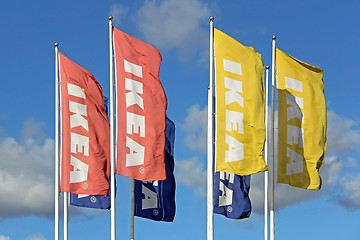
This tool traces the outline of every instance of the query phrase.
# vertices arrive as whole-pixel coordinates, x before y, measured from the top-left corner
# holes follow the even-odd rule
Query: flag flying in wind
[[[108,196],[102,196],[90,195],[78,194],[70,193],[70,205],[81,207],[95,208],[102,209],[110,209],[111,205],[111,191],[109,188]],[[104,96],[104,108],[107,114],[108,114],[108,98]],[[115,186],[115,195],[116,193],[116,184]],[[111,183],[110,179],[109,178],[109,183]]]
[[[60,68],[61,113],[61,191],[79,194],[96,195],[107,196],[109,188],[110,164],[110,131],[108,118],[104,108],[104,100],[103,91],[100,85],[91,73],[70,60],[59,52]]]
[[[263,157],[263,149],[266,135],[265,126],[265,101],[264,78],[264,66],[262,60],[261,55],[251,47],[245,47],[234,39],[227,35],[217,29],[214,29],[215,58],[216,72],[216,163],[216,171],[232,173],[240,175],[249,175],[261,171],[267,171],[267,166]]]
[[[319,170],[323,163],[327,144],[326,133],[327,128],[326,105],[324,93],[323,70],[300,61],[276,48],[276,66],[277,74],[279,114],[279,137],[278,160],[278,182],[288,184],[292,186],[307,189],[318,190],[321,186],[321,179],[319,175]]]
[[[174,168],[174,155],[175,125],[169,118],[166,118],[166,134],[165,155],[166,173],[167,177],[166,180],[152,181],[141,181],[135,180],[135,216],[146,218],[158,221],[165,221],[169,222],[173,221],[175,214],[175,180],[173,172]]]
[[[214,177],[214,213],[221,214],[229,218],[236,219],[241,219],[249,217],[252,209],[250,200],[249,196],[250,184],[250,175],[246,176],[240,176],[233,173],[219,172],[215,172]]]
[[[158,76],[161,60],[161,56],[158,50],[150,45],[131,36],[113,27],[114,34],[116,77],[117,117],[117,166],[116,173],[125,176],[144,181],[149,181],[162,180],[166,179],[165,164],[165,152],[164,154],[165,140],[166,112],[167,102],[166,96]]]

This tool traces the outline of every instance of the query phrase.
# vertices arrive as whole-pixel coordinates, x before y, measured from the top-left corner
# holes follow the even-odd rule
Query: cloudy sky
[[[194,0],[73,1],[65,0],[59,2],[14,0],[2,2],[0,10],[0,68],[1,72],[0,153],[0,240],[51,240],[54,235],[54,75],[54,43],[59,42],[61,52],[91,72],[103,87],[105,95],[109,95],[108,16],[113,14],[115,26],[131,35],[151,44],[160,50],[163,60],[159,74],[168,98],[168,115],[176,123],[175,170],[177,185],[176,198],[177,212],[173,223],[161,223],[139,218],[135,219],[135,239],[206,239],[206,154],[207,90],[209,75],[209,16],[215,16],[215,26],[247,46],[252,46],[261,53],[265,65],[271,65],[271,37],[277,35],[277,45],[280,49],[301,60],[324,69],[325,94],[327,103],[328,129],[328,146],[324,166],[319,170],[324,183],[320,191],[301,190],[281,184],[276,185],[276,239],[355,239],[360,233],[358,224],[360,213],[360,113],[357,106],[360,101],[358,71],[360,50],[358,43],[360,32],[358,25],[360,5],[356,0],[343,2],[318,0],[311,2],[277,0],[273,1],[215,0],[210,1]],[[245,239],[263,239],[263,172],[252,176],[250,193],[254,211],[249,219],[237,221],[215,215],[215,239],[237,237]],[[110,239],[110,211],[92,210],[69,207],[69,239]],[[118,196],[116,201],[117,239],[127,239],[130,231],[130,180],[117,175]]]

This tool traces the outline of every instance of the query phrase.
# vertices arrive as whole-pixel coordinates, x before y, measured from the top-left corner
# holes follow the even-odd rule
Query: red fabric
[[[117,166],[116,173],[125,176],[144,181],[162,180],[166,179],[165,164],[165,155],[164,151],[165,143],[166,112],[167,102],[166,96],[159,78],[159,71],[161,60],[161,55],[157,49],[113,27],[114,34],[117,87],[116,93],[117,101]],[[129,144],[129,138],[144,148],[144,155],[143,164],[131,166],[126,166],[131,149],[126,145]],[[141,98],[143,103],[143,108],[137,104],[133,104],[129,106],[129,101],[125,95],[132,91],[126,89],[126,78],[136,82],[142,86],[143,92],[138,94],[138,99]],[[127,129],[129,125],[128,113],[133,113],[139,116],[144,116],[145,120],[145,136],[140,136],[141,129],[137,127],[131,127],[133,131],[129,134]],[[141,66],[141,77],[126,70],[124,60],[136,65]],[[138,152],[131,152],[136,155]]]
[[[110,127],[107,115],[104,108],[104,100],[103,91],[100,85],[91,73],[70,60],[60,53],[61,117],[61,191],[79,194],[96,195],[107,196],[109,188],[110,164]],[[79,107],[84,110],[79,112],[79,110],[74,111],[74,105]],[[74,95],[74,91],[80,92],[83,92],[83,96]],[[78,87],[74,90],[69,87],[69,83]],[[73,136],[81,136],[82,141],[76,140]],[[77,158],[76,164],[71,162],[71,158]],[[73,166],[81,166],[79,169]]]

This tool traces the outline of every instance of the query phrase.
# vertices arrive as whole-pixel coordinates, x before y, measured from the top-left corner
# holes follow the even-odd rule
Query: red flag
[[[61,117],[61,143],[62,150],[61,155],[62,159],[61,166],[61,191],[79,194],[96,195],[107,196],[109,188],[108,180],[110,175],[110,128],[108,118],[104,108],[104,100],[103,91],[100,85],[91,73],[76,64],[60,53]]]
[[[117,166],[116,173],[122,175],[144,181],[162,180],[166,179],[165,164],[165,155],[164,151],[165,143],[166,112],[167,102],[166,96],[158,76],[161,60],[161,56],[158,50],[148,44],[126,34],[113,27],[114,31],[115,53],[117,85]]]

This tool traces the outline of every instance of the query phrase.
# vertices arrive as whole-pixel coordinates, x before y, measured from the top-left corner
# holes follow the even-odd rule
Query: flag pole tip
[[[110,15],[108,18],[109,20],[113,20],[113,16]]]
[[[210,18],[210,21],[213,21],[214,19],[214,17],[212,15]]]
[[[276,38],[275,34],[272,38],[274,41]]]
[[[270,68],[269,65],[266,65],[266,69],[268,70]]]
[[[56,41],[54,44],[55,47],[58,47],[59,45],[58,41],[57,43]]]

